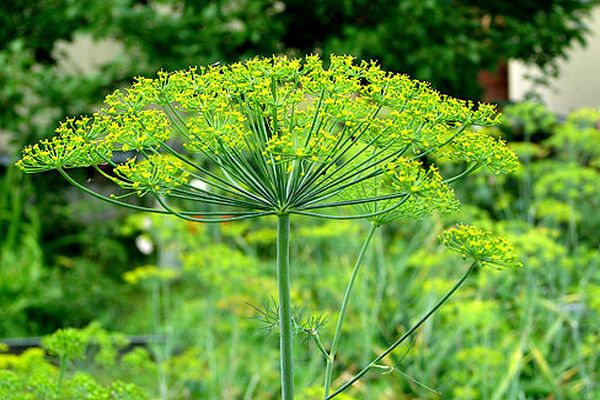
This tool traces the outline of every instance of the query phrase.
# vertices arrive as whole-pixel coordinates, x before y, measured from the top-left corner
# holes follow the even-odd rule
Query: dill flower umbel
[[[513,246],[504,237],[496,236],[485,230],[467,225],[459,225],[446,231],[441,234],[440,238],[443,244],[451,250],[459,253],[466,259],[470,259],[478,263],[483,266],[494,266],[498,268],[502,268],[521,267],[523,265],[518,260]]]
[[[452,210],[458,205],[452,191],[435,166],[425,169],[420,162],[431,154],[448,152],[454,158],[498,172],[510,172],[516,165],[514,154],[499,140],[468,130],[472,125],[496,125],[498,116],[492,106],[458,100],[439,94],[425,83],[384,71],[374,62],[357,62],[350,56],[331,56],[327,67],[319,56],[308,56],[303,59],[290,59],[286,57],[256,58],[227,66],[201,67],[172,72],[159,72],[155,79],[138,77],[131,87],[107,95],[104,107],[92,116],[67,119],[57,130],[57,136],[25,148],[17,165],[29,173],[55,169],[83,190],[90,190],[71,178],[67,169],[92,166],[121,189],[107,200],[126,206],[133,204],[122,200],[132,194],[159,197],[162,208],[153,211],[173,213],[186,219],[213,222],[272,214],[291,213],[328,217],[333,215],[314,211],[347,206],[364,206],[361,216],[381,215],[380,223],[401,217],[421,217],[435,210]],[[221,205],[221,211],[207,211],[206,204]],[[189,183],[195,180],[205,181],[206,187],[198,188]],[[187,211],[175,211],[172,201]]]

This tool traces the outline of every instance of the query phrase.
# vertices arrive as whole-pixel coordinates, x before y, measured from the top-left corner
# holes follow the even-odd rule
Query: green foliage
[[[536,135],[545,135],[552,130],[557,122],[557,116],[541,103],[531,102],[523,102],[507,106],[505,112],[505,118],[507,122],[506,127],[508,132],[516,136],[530,140]]]
[[[56,41],[72,39],[73,33],[86,25],[98,26],[108,15],[109,7],[100,2],[92,0],[79,1],[69,0],[57,0],[45,1],[33,0],[33,1],[5,4],[4,12],[0,19],[0,35],[2,46],[9,47],[17,40],[28,38],[22,45],[35,53],[36,60],[46,63],[53,61],[52,51]]]
[[[86,335],[79,331],[72,328],[67,328],[59,330],[52,335],[44,339],[43,346],[49,353],[65,360],[75,360],[83,358],[84,354],[84,351],[88,344]]]
[[[104,385],[89,372],[78,371],[64,379],[63,375],[66,368],[66,363],[84,359],[92,344],[98,348],[96,358],[101,364],[108,362],[111,367],[115,367],[116,354],[115,349],[120,349],[127,344],[121,335],[110,333],[105,330],[98,324],[92,324],[82,330],[70,328],[62,329],[43,339],[42,343],[48,355],[57,356],[60,360],[60,369],[51,364],[40,349],[30,349],[19,355],[5,354],[0,354],[0,395],[4,399],[41,399],[56,400],[60,399],[73,400],[85,399],[92,400],[140,400],[148,398],[142,389],[133,384],[116,380],[108,385]]]
[[[440,392],[454,396],[471,394],[476,398],[497,395],[501,398],[535,397],[544,386],[542,393],[550,394],[562,390],[572,397],[590,398],[577,383],[587,372],[574,375],[570,369],[577,365],[590,373],[594,367],[593,351],[581,361],[573,351],[579,344],[572,340],[568,324],[585,315],[580,326],[581,337],[593,335],[598,316],[593,307],[594,296],[577,286],[585,275],[598,282],[593,272],[600,259],[593,251],[572,254],[557,231],[541,227],[532,230],[527,225],[514,222],[510,225],[500,224],[495,229],[511,240],[526,267],[513,274],[491,272],[476,274],[463,291],[434,320],[416,333],[414,343],[408,343],[388,361],[403,373]],[[370,257],[347,317],[338,369],[352,373],[365,357],[364,353],[374,354],[400,332],[452,286],[462,262],[459,257],[448,257],[435,239],[442,221],[426,221],[405,228],[411,235],[381,236],[391,248],[402,248],[403,257],[392,254],[382,260],[374,252]],[[274,292],[273,282],[267,286],[269,270],[254,262],[237,273],[248,284],[232,288],[227,279],[207,279],[199,286],[197,280],[190,280],[188,290],[184,283],[171,283],[179,290],[172,293],[189,304],[182,309],[172,311],[170,318],[175,331],[188,332],[195,326],[211,327],[194,340],[176,335],[176,340],[195,344],[200,348],[175,357],[169,367],[175,377],[169,383],[173,390],[183,383],[207,398],[220,398],[225,388],[243,394],[257,370],[255,366],[237,364],[232,376],[216,378],[225,372],[223,364],[210,358],[228,355],[227,344],[244,357],[263,357],[267,354],[274,355],[276,341],[265,338],[257,321],[246,318],[255,314],[246,303],[259,304]],[[296,304],[311,310],[329,310],[330,321],[335,319],[343,285],[339,275],[350,271],[339,267],[347,263],[344,252],[324,253],[323,263],[315,265],[320,243],[306,240],[303,245],[313,256],[299,264],[308,266],[295,272]],[[353,397],[434,399],[440,396],[394,371],[396,378],[371,374],[367,385],[354,389]],[[297,343],[299,381],[318,380],[319,360],[313,345]],[[259,374],[261,383],[254,393],[256,398],[268,398],[271,384],[276,385],[276,364],[263,363]],[[175,241],[207,240],[208,231],[190,231],[184,221],[174,224],[191,238],[172,237]],[[201,267],[216,272],[222,262],[208,258]],[[148,356],[139,360],[141,371],[151,374],[153,370]],[[203,365],[207,372],[199,375],[181,365]],[[319,330],[324,341],[333,333],[330,324]],[[349,237],[346,241],[355,254],[360,243]],[[487,227],[492,221],[478,217],[471,222]],[[583,298],[590,307],[580,314],[577,308]],[[173,227],[154,225],[155,229],[173,232]],[[380,297],[378,286],[385,287],[386,297]],[[329,241],[335,246],[339,240],[334,235]],[[560,375],[566,380],[555,389]],[[220,259],[229,259],[223,247]],[[373,306],[376,311],[374,320],[369,316]],[[347,222],[344,230],[359,224]],[[193,295],[199,291],[203,294],[199,300]],[[236,330],[245,340],[236,340]],[[400,357],[412,347],[405,360]],[[551,376],[544,367],[545,363],[550,366]],[[226,268],[222,275],[234,273]],[[468,212],[481,217],[485,213]],[[448,222],[460,217],[448,216]],[[218,299],[208,295],[216,292]],[[412,304],[410,308],[398,304]]]
[[[159,68],[175,69],[218,62],[227,63],[257,55],[323,51],[352,54],[357,57],[378,59],[385,68],[409,74],[430,82],[442,91],[475,99],[479,90],[476,78],[478,71],[496,67],[499,61],[516,58],[554,69],[556,61],[574,41],[583,42],[587,30],[584,18],[596,2],[555,1],[542,3],[530,2],[518,8],[466,1],[450,4],[439,1],[384,1],[376,5],[362,1],[314,4],[304,2],[250,1],[191,2],[139,2],[131,0],[87,1],[53,0],[51,5],[41,0],[8,7],[2,21],[0,59],[1,102],[7,105],[0,112],[2,126],[9,129],[16,148],[48,134],[62,115],[90,113],[99,97],[131,76],[154,73]],[[97,71],[78,76],[63,73],[55,67],[56,57],[52,50],[59,40],[68,41],[83,31],[99,39],[112,38],[124,44],[126,52]],[[313,26],[310,30],[304,29],[304,23]]]
[[[571,112],[564,123],[557,127],[552,136],[544,144],[554,151],[559,153],[563,159],[570,160],[577,160],[584,165],[589,164],[598,168],[600,160],[600,109],[585,108]]]
[[[465,97],[476,98],[479,92],[477,74],[480,70],[496,68],[499,62],[516,59],[536,64],[555,74],[558,57],[566,57],[566,50],[576,42],[584,43],[588,29],[585,18],[597,1],[554,0],[542,2],[529,0],[518,7],[466,0],[450,3],[443,1],[388,0],[375,3],[362,0],[348,1],[244,1],[233,0],[204,2],[163,0],[147,2],[133,0],[87,1],[53,0],[51,2],[35,1],[7,6],[1,21],[0,37],[7,48],[15,40],[26,38],[22,45],[35,56],[37,62],[48,64],[54,61],[53,46],[59,40],[69,41],[76,33],[85,32],[99,38],[116,38],[135,58],[135,65],[129,66],[124,74],[115,77],[109,68],[103,74],[110,79],[120,79],[126,75],[147,74],[160,68],[175,69],[218,62],[227,63],[259,55],[311,53],[317,51],[351,54],[358,57],[378,59],[388,69],[409,74],[432,83],[442,91]],[[64,91],[54,87],[47,95],[59,97]]]
[[[599,390],[592,381],[599,362],[597,325],[600,317],[596,296],[600,283],[596,272],[600,261],[594,247],[580,245],[575,252],[568,245],[561,227],[534,227],[514,219],[507,223],[495,223],[490,214],[471,206],[462,208],[461,214],[386,227],[370,251],[348,313],[336,372],[353,374],[366,357],[377,353],[452,286],[462,265],[460,257],[449,257],[436,239],[442,228],[462,220],[496,231],[511,240],[525,267],[509,274],[489,270],[476,274],[447,306],[429,323],[416,332],[413,340],[402,345],[386,364],[400,370],[384,375],[375,370],[369,374],[367,384],[357,386],[350,395],[354,398],[410,399],[465,398],[534,398],[561,394],[564,398],[594,399]],[[169,372],[169,395],[176,398],[222,399],[227,393],[259,399],[273,398],[277,391],[276,362],[242,363],[239,359],[276,359],[276,339],[265,335],[249,302],[258,306],[275,292],[272,274],[272,253],[264,250],[263,240],[253,241],[252,231],[272,231],[269,221],[245,222],[213,227],[152,215],[139,215],[132,219],[130,229],[146,234],[154,240],[156,253],[176,249],[183,259],[192,250],[197,254],[182,266],[203,274],[198,277],[182,274],[178,279],[166,281],[173,297],[166,325],[171,327],[171,343],[177,350],[163,365]],[[351,272],[345,266],[351,263],[360,245],[358,240],[365,227],[360,223],[348,221],[329,221],[323,226],[307,219],[291,233],[298,239],[299,256],[294,274],[296,304],[311,311],[321,310],[335,321],[344,283],[339,275]],[[104,369],[95,375],[134,382],[156,397],[157,365],[150,351],[138,347],[108,372]],[[318,394],[322,361],[313,343],[298,342],[296,346],[298,382],[309,382],[304,395],[301,388],[298,397]],[[149,309],[131,300],[141,315],[122,324],[136,332],[149,330]],[[210,257],[208,244],[216,237],[224,237],[217,257]],[[231,265],[214,278],[221,265],[238,258],[245,253],[243,268]],[[324,341],[330,339],[334,331],[331,322],[319,331]],[[29,355],[29,366],[40,365],[41,352],[37,356]],[[245,284],[230,285],[225,275]],[[580,242],[594,241],[594,236],[580,236]],[[389,252],[382,257],[379,248]],[[436,394],[423,385],[443,394]]]

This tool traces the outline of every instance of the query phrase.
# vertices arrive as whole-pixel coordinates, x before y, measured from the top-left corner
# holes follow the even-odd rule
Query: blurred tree
[[[513,58],[535,64],[552,76],[558,73],[557,62],[560,57],[567,57],[566,50],[576,42],[585,43],[585,36],[588,31],[585,18],[598,1],[562,0],[510,2],[463,0],[390,0],[378,2],[376,7],[372,7],[370,1],[345,1],[325,2],[333,10],[348,10],[342,16],[341,28],[334,28],[338,31],[323,40],[325,50],[343,51],[365,58],[378,58],[386,68],[407,73],[420,79],[431,81],[434,86],[445,92],[464,97],[478,98],[482,92],[477,80],[478,71],[494,69],[501,63]],[[320,9],[309,3],[321,3],[317,1],[303,1],[305,9]],[[326,21],[325,15],[337,15],[326,9],[320,21]]]
[[[297,54],[316,52],[331,53],[347,53],[363,58],[377,58],[384,68],[430,81],[441,91],[464,97],[479,98],[481,91],[477,77],[479,71],[492,69],[511,58],[538,65],[550,75],[558,74],[557,62],[575,42],[585,43],[585,36],[588,31],[585,18],[599,0],[532,0],[518,3],[508,2],[464,0],[336,0],[324,2],[317,0],[216,0],[210,1],[188,0],[163,0],[159,1],[130,2],[129,6],[116,7],[112,12],[113,34],[133,48],[137,48],[145,55],[149,66],[169,69],[216,62],[226,62],[252,56],[283,52]]]
[[[48,63],[54,62],[52,51],[57,40],[70,40],[75,32],[87,27],[93,27],[98,28],[106,25],[110,11],[119,1],[110,0],[106,1],[88,0],[33,0],[22,2],[17,2],[4,0],[0,2],[2,9],[0,16],[0,51],[10,47],[11,42],[20,39],[24,41],[26,48],[33,51],[37,62]]]
[[[284,9],[279,2],[272,0],[219,0],[215,1],[191,0],[183,1],[171,0],[150,2],[143,2],[116,10],[113,15],[112,34],[126,44],[128,48],[140,52],[152,73],[158,68],[171,69],[183,68],[193,65],[209,64],[219,62],[223,63],[249,57],[284,52],[284,44],[280,39],[284,31],[284,25],[279,17]]]

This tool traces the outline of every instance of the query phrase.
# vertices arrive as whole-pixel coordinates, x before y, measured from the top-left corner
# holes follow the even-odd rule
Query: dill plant
[[[303,328],[314,339],[326,362],[324,398],[333,398],[352,385],[411,334],[457,289],[474,267],[488,263],[506,266],[516,264],[509,245],[473,228],[459,227],[443,236],[446,243],[472,260],[471,267],[441,302],[401,338],[336,391],[330,394],[333,369],[345,314],[362,259],[377,227],[404,218],[421,218],[435,212],[455,211],[460,205],[449,183],[483,166],[494,173],[509,173],[517,167],[516,155],[501,141],[470,127],[497,125],[499,117],[493,106],[459,100],[436,92],[426,83],[381,70],[376,62],[356,61],[350,56],[331,56],[328,63],[313,55],[298,60],[284,57],[256,58],[226,66],[199,67],[173,72],[159,72],[155,79],[137,77],[131,87],[116,91],[105,98],[104,107],[91,116],[66,119],[56,131],[56,136],[25,148],[17,165],[27,172],[55,170],[82,191],[113,204],[138,210],[173,215],[188,221],[214,223],[269,216],[277,217],[277,272],[282,398],[288,400],[294,397],[292,340],[295,327],[290,298],[290,220],[293,215],[335,219],[368,219],[372,225],[354,267],[345,292],[331,347],[328,351],[315,329]],[[89,166],[119,188],[107,197],[75,179],[69,170]],[[463,167],[460,173],[444,179],[434,160],[451,159]],[[153,197],[156,207],[148,207],[130,199],[138,197]]]

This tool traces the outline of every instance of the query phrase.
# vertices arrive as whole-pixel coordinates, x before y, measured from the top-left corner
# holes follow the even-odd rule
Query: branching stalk
[[[339,342],[341,335],[344,319],[350,299],[355,281],[363,259],[367,249],[378,226],[373,222],[361,249],[353,269],[348,283],[346,287],[339,314],[332,344],[326,364],[324,387],[324,398],[328,397],[330,389],[333,375],[333,368]]]
[[[432,308],[416,323],[403,335],[378,356],[367,365],[359,372],[328,397],[326,395],[325,400],[330,400],[346,390],[367,373],[372,368],[408,338],[442,306],[456,291],[465,281],[471,273],[479,264],[476,260],[470,266],[467,270],[456,283],[436,305]]]

